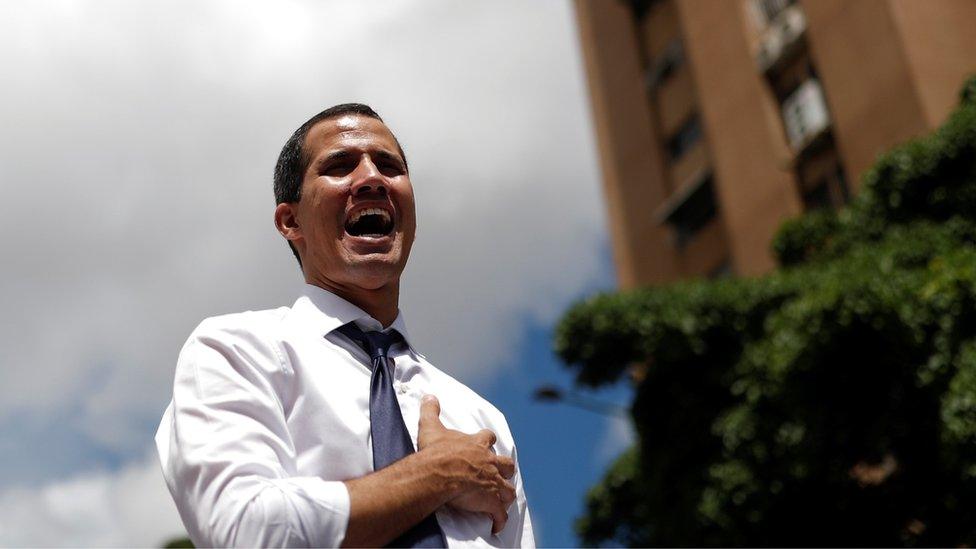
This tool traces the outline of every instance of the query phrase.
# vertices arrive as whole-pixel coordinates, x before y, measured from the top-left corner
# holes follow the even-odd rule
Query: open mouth
[[[378,238],[390,235],[393,231],[394,225],[390,214],[387,210],[380,208],[367,208],[354,213],[348,218],[344,227],[346,232],[350,235],[355,237]]]

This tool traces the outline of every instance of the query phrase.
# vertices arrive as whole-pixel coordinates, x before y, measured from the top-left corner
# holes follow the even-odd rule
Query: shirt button
[[[397,390],[399,394],[406,394],[408,391],[409,387],[405,384],[400,383]]]

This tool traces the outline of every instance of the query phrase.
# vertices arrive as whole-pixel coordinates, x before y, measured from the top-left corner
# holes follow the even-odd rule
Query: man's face
[[[310,130],[305,140],[304,149],[310,160],[304,178],[296,216],[304,246],[303,264],[307,279],[337,286],[373,290],[398,281],[409,255],[416,231],[415,207],[412,186],[394,136],[381,121],[366,116],[350,115],[321,121]]]

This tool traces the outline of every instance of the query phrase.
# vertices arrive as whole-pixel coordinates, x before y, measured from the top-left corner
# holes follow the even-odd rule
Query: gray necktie
[[[392,382],[393,361],[388,355],[390,346],[404,339],[395,329],[385,333],[373,331],[365,332],[353,323],[349,323],[336,330],[359,344],[370,355],[372,372],[369,403],[374,470],[379,470],[406,456],[416,452],[402,416]],[[446,547],[446,542],[435,517],[432,513],[388,545],[392,547]]]

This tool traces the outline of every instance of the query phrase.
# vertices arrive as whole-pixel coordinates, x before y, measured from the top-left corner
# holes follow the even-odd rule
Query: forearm
[[[443,461],[438,452],[424,451],[411,455],[381,470],[359,478],[346,481],[350,502],[350,515],[342,547],[380,547],[390,542],[455,497],[459,489],[459,483],[446,474]]]

